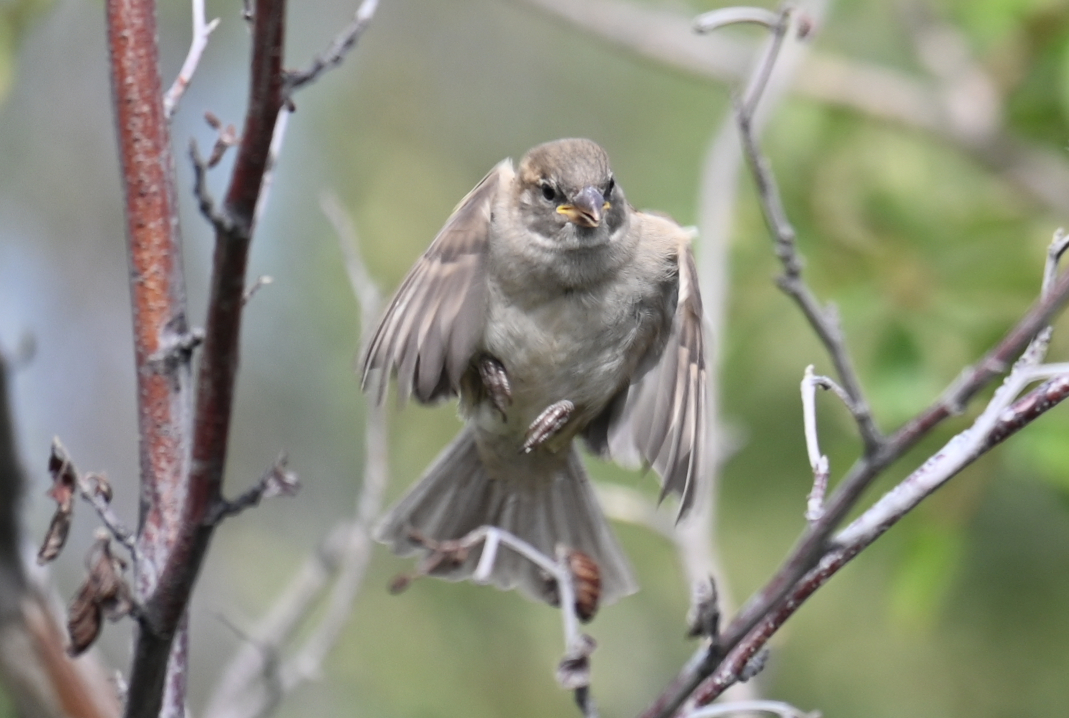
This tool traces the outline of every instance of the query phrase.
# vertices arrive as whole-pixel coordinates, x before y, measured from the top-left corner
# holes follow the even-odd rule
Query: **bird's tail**
[[[472,428],[468,427],[442,452],[420,481],[381,519],[374,532],[375,539],[390,546],[399,556],[424,551],[424,545],[413,539],[414,533],[438,541],[460,538],[481,525],[497,526],[529,543],[553,559],[558,544],[584,552],[596,562],[600,572],[602,605],[638,590],[628,562],[602,512],[575,447],[570,447],[564,456],[509,462],[511,470],[490,473],[481,457]],[[556,589],[539,567],[505,546],[499,546],[490,581],[501,589],[519,588],[528,596],[555,603]],[[460,564],[442,564],[431,573],[454,581],[471,577],[482,552],[481,544]]]

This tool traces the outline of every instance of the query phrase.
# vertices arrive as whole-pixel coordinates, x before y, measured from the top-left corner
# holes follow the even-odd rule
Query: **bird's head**
[[[520,162],[515,190],[523,221],[529,230],[566,248],[583,249],[611,242],[626,225],[628,207],[622,191],[613,176],[606,152],[594,142],[586,139],[562,139],[537,146],[530,150]]]

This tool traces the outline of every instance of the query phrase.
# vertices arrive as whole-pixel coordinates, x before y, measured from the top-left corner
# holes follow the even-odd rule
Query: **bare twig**
[[[243,304],[247,304],[260,290],[274,282],[273,276],[267,275],[259,275],[255,281],[245,291],[242,298]]]
[[[686,714],[685,718],[718,718],[740,713],[768,713],[785,718],[820,718],[820,712],[806,712],[782,701],[756,700],[753,701],[736,701],[703,707]]]
[[[1061,258],[1069,248],[1069,235],[1061,227],[1055,231],[1051,244],[1048,249],[1047,260],[1045,264],[1041,294],[1045,297],[1049,295],[1058,275],[1058,266]]]
[[[207,111],[204,116],[208,125],[217,132],[217,138],[206,164],[209,169],[216,166],[221,160],[229,148],[239,144],[239,139],[236,128],[233,124],[225,125],[213,112]]]
[[[201,57],[207,45],[209,37],[221,20],[216,18],[209,22],[205,22],[204,0],[192,0],[192,38],[189,50],[181,68],[175,80],[164,96],[163,103],[165,116],[170,119],[173,115],[181,98],[191,81]]]
[[[758,104],[762,99],[768,86],[769,80],[780,56],[788,31],[791,27],[794,13],[794,7],[786,3],[771,24],[765,24],[771,33],[770,43],[761,55],[761,61],[751,74],[746,91],[742,99],[740,112],[748,118],[753,119]]]
[[[363,0],[357,10],[350,24],[339,33],[324,52],[314,58],[309,68],[302,71],[294,71],[287,73],[287,83],[288,93],[314,81],[326,71],[340,64],[346,55],[355,45],[370,23],[378,6],[378,0]]]
[[[887,438],[870,433],[871,449],[856,463],[833,494],[819,520],[813,521],[779,571],[746,605],[711,646],[698,652],[643,716],[670,716],[686,697],[693,694],[698,703],[708,702],[739,679],[768,639],[814,590],[865,546],[858,545],[862,534],[870,542],[912,506],[888,497],[863,533],[847,547],[828,543],[831,533],[877,475],[941,422],[961,409],[978,391],[1024,353],[1015,370],[975,426],[958,441],[966,446],[955,447],[956,462],[946,461],[940,453],[917,471],[911,484],[923,487],[903,492],[918,501],[966,464],[1063,398],[1069,386],[1060,375],[1014,404],[1018,411],[1005,408],[1027,382],[1069,368],[1058,365],[1037,368],[1033,355],[1041,356],[1050,319],[1069,299],[1069,272],[1057,279],[1002,341],[975,366],[966,370],[934,405]],[[782,210],[774,180],[750,130],[749,119],[740,113],[740,129],[747,154],[759,183],[768,222],[777,239],[777,249],[797,299],[835,358],[849,361],[836,321],[828,321],[800,278],[800,262],[794,248],[794,234]],[[851,410],[864,436],[867,411],[859,402],[860,389],[844,379],[854,374],[840,371]]]
[[[775,30],[781,19],[779,14],[763,8],[738,6],[722,8],[705,13],[694,20],[693,25],[694,30],[699,33],[708,33],[733,24],[751,23],[761,25],[770,30]]]
[[[228,217],[216,210],[215,201],[207,187],[207,177],[208,165],[201,156],[195,139],[191,138],[190,143],[190,157],[194,172],[194,193],[201,213],[209,222],[217,232],[228,233],[234,229]]]
[[[830,469],[828,457],[820,452],[817,428],[815,401],[815,388],[819,384],[813,372],[813,365],[808,365],[801,386],[804,432],[808,457],[814,474],[813,488],[807,500],[806,519],[811,522],[818,521],[823,513],[823,503],[827,488]]]
[[[144,502],[155,517],[142,523],[138,549],[152,563],[138,562],[138,596],[142,605],[126,712],[129,718],[157,718],[163,707],[167,656],[175,645],[174,678],[168,682],[165,716],[176,718],[184,714],[185,661],[187,644],[184,635],[186,605],[212,534],[212,524],[206,520],[221,495],[238,352],[242,298],[253,210],[258,196],[271,133],[281,104],[284,0],[257,0],[248,108],[241,143],[222,213],[226,222],[215,222],[216,242],[207,320],[191,428],[187,403],[182,404],[183,412],[167,425],[166,442],[182,439],[180,458],[172,459],[174,498]],[[165,129],[155,45],[155,17],[148,29],[154,35],[131,61],[154,78],[151,95],[134,102],[116,102],[121,111],[128,106],[151,106]],[[154,278],[181,257],[175,241],[157,266],[149,265],[145,272]],[[133,4],[151,15],[151,2],[124,3],[114,0],[109,5],[117,15]],[[158,186],[171,187],[169,154],[164,146],[157,155],[167,161],[160,170],[168,177]],[[177,226],[173,207],[157,223],[170,229]],[[117,29],[111,33],[113,46],[126,40],[128,33]],[[198,186],[203,187],[203,165],[194,152]],[[143,123],[124,121],[120,115],[119,128],[139,128]],[[135,142],[131,147],[146,156],[157,157]],[[119,97],[125,82],[116,76],[116,93]],[[135,296],[143,279],[134,278]],[[156,498],[155,488],[142,494]],[[142,445],[147,431],[142,424]],[[203,206],[206,193],[198,193]]]
[[[574,569],[570,554],[579,553],[558,545],[556,559],[547,556],[532,545],[499,527],[484,525],[457,539],[445,541],[435,541],[417,534],[412,534],[412,539],[422,543],[429,551],[414,572],[403,577],[394,584],[397,590],[404,589],[412,579],[431,574],[438,566],[466,557],[475,546],[483,546],[479,561],[470,579],[477,584],[489,583],[499,548],[505,546],[537,566],[555,581],[563,620],[565,655],[558,668],[558,681],[564,689],[577,691],[577,701],[586,716],[593,710],[589,690],[589,657],[594,647],[591,639],[579,631],[579,618],[589,619],[596,605],[584,607],[577,590],[577,582],[582,579]]]
[[[711,143],[703,165],[699,194],[700,251],[698,256],[701,291],[711,346],[707,348],[708,365],[715,368],[709,373],[708,426],[711,434],[706,444],[715,454],[705,463],[710,469],[691,515],[677,525],[673,535],[690,589],[691,605],[688,611],[688,625],[693,627],[698,617],[705,615],[704,590],[713,577],[717,591],[716,608],[728,616],[734,611],[729,582],[722,568],[714,533],[718,470],[732,450],[725,426],[718,418],[719,393],[717,381],[720,349],[725,331],[729,273],[730,241],[740,174],[743,164],[736,121],[729,117],[724,120]],[[740,64],[739,75],[749,71],[748,94],[756,97],[755,87],[764,87],[753,122],[755,128],[760,128],[774,106],[787,92],[811,51],[811,46],[789,42],[779,53],[780,61],[767,73],[745,69],[746,62]],[[808,0],[798,6],[799,15],[819,24],[826,11],[827,3],[822,0]],[[733,701],[759,698],[759,687],[753,682],[732,687]],[[629,5],[623,8],[624,18],[615,14],[597,20],[615,25],[627,22],[626,14],[639,6]],[[658,43],[658,28],[655,23],[643,37]],[[700,665],[710,650],[704,645],[696,655],[695,662]],[[705,40],[718,44],[726,36],[717,35]],[[659,40],[666,40],[671,33],[664,31]],[[779,14],[774,14],[771,20],[778,24]],[[690,42],[693,36],[687,35],[681,41]],[[582,3],[571,6],[579,12]]]
[[[1035,146],[996,127],[979,142],[972,129],[974,122],[963,125],[947,105],[942,88],[902,72],[859,60],[816,52],[808,57],[791,88],[794,93],[936,137],[970,156],[1047,207],[1069,212],[1069,167],[1060,148],[1048,149]],[[577,27],[588,35],[675,69],[720,82],[734,83],[747,77],[755,50],[754,43],[722,34],[698,38],[691,33],[692,20],[679,12],[628,0],[523,0],[524,3]]]
[[[226,668],[204,714],[209,718],[250,718],[266,715],[294,688],[318,674],[322,662],[340,634],[363,580],[371,553],[371,527],[380,510],[388,473],[386,409],[372,402],[367,405],[365,429],[365,459],[362,488],[352,517],[334,527],[316,552],[301,567],[268,613],[254,629]],[[334,195],[325,193],[320,203],[336,229],[365,330],[370,330],[381,306],[382,297],[367,271],[360,254],[356,232],[348,216]],[[329,587],[331,589],[326,612],[293,656],[283,659],[283,649]]]
[[[213,523],[217,523],[228,517],[258,505],[262,499],[280,496],[294,496],[300,489],[300,481],[297,475],[287,468],[288,458],[284,451],[255,484],[235,499],[231,500],[220,499],[205,520]]]
[[[862,493],[888,465],[900,457],[989,383],[1028,347],[1031,339],[1049,323],[1049,319],[1069,300],[1069,275],[1067,271],[1055,284],[1048,295],[1039,301],[976,366],[966,371],[938,401],[886,439],[878,452],[857,461],[827,502],[823,516],[809,527],[776,574],[744,607],[721,634],[721,647],[730,654],[722,667],[702,690],[705,697],[714,696],[736,680],[740,669],[799,605],[802,591],[795,586],[809,585],[803,577],[814,577],[827,571],[833,572],[856,554],[828,557],[824,553],[833,529],[856,503]],[[707,654],[703,658],[695,657],[648,712],[647,716],[664,715],[667,708],[695,690],[702,674],[709,675],[721,661],[719,655]],[[1055,390],[1043,395],[1042,400],[1031,399],[1029,420],[1011,423],[1014,432],[1062,399]],[[991,430],[991,436],[1013,433],[1006,424],[999,422]]]
[[[873,418],[847,347],[836,310],[832,307],[822,307],[801,278],[803,262],[798,252],[795,231],[787,218],[769,162],[760,149],[752,130],[751,117],[745,110],[753,105],[748,104],[740,107],[737,115],[744,151],[756,181],[766,222],[776,241],[776,253],[785,270],[776,282],[798,305],[830,355],[844,389],[849,397],[848,406],[857,424],[867,456],[876,453],[884,439]]]
[[[954,438],[940,451],[835,537],[818,563],[801,577],[774,610],[770,610],[726,656],[715,673],[695,694],[699,702],[713,699],[735,680],[735,675],[768,639],[801,605],[808,597],[827,582],[831,577],[927,496],[977,458],[1069,397],[1069,373],[1062,373],[999,412],[996,408],[1002,404],[995,399],[972,427]],[[994,422],[984,426],[997,413]],[[1062,366],[1062,372],[1069,370],[1069,366]]]
[[[262,188],[256,206],[253,219],[253,227],[258,226],[265,211],[274,181],[275,170],[288,127],[291,111],[283,107],[280,112],[272,135],[262,181]]]

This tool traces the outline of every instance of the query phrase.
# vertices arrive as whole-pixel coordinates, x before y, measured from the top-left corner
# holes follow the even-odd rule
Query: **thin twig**
[[[285,452],[282,452],[271,467],[267,469],[256,483],[236,498],[231,500],[220,499],[205,520],[211,523],[218,523],[224,519],[256,506],[264,499],[279,496],[293,496],[300,490],[300,481],[298,476],[287,468],[288,458]]]
[[[709,33],[733,24],[751,23],[761,25],[770,30],[774,30],[779,22],[780,15],[764,8],[739,6],[733,6],[714,10],[699,16],[693,21],[694,31],[700,33]]]
[[[268,152],[267,160],[264,171],[261,190],[253,217],[253,227],[258,226],[266,209],[271,190],[274,182],[275,170],[288,127],[291,112],[287,108],[283,107],[279,114],[272,136]]]
[[[482,546],[479,561],[471,576],[472,583],[489,584],[499,548],[505,546],[532,563],[556,581],[562,613],[565,649],[569,652],[584,643],[576,614],[576,595],[572,573],[563,552],[559,550],[556,558],[548,556],[528,542],[497,526],[483,525],[456,539],[436,541],[414,533],[411,539],[421,542],[428,551],[425,557],[413,573],[405,576],[403,581],[394,583],[399,588],[403,588],[413,579],[429,575],[439,566],[457,557],[468,555],[472,548]]]
[[[141,537],[151,536],[161,543],[151,555],[159,557],[150,574],[157,589],[142,603],[126,712],[128,718],[158,718],[166,688],[169,699],[165,715],[176,718],[185,713],[184,692],[187,673],[186,608],[215,526],[206,519],[219,501],[226,458],[239,352],[242,305],[253,212],[259,194],[270,138],[282,101],[285,0],[256,0],[256,15],[253,28],[249,96],[240,145],[222,211],[225,221],[217,222],[213,212],[209,214],[217,231],[204,338],[192,415],[187,408],[168,430],[192,441],[183,445],[177,488],[181,490],[171,502],[159,502],[169,521],[166,532],[142,530]],[[157,66],[149,68],[156,77],[155,97],[144,101],[157,103],[163,116]],[[172,646],[176,650],[172,679],[164,682]],[[203,187],[204,175],[198,155],[194,152],[198,186]],[[173,211],[162,224],[177,225]],[[126,183],[132,192],[150,185]],[[172,262],[181,258],[174,248]],[[203,206],[206,192],[197,195]],[[128,3],[110,0],[119,7]]]
[[[1058,228],[1055,232],[1051,243],[1048,249],[1047,259],[1045,265],[1041,293],[1044,297],[1048,295],[1057,278],[1059,261],[1069,248],[1069,236],[1063,228]]]
[[[647,718],[670,716],[692,692],[706,702],[737,681],[744,669],[778,627],[816,587],[813,577],[826,576],[837,569],[838,559],[825,553],[831,533],[879,473],[960,408],[1023,353],[1069,298],[1069,273],[1064,273],[978,365],[967,369],[939,400],[885,440],[873,431],[874,448],[858,460],[828,501],[821,519],[812,523],[777,573],[744,607],[710,648],[699,650],[643,716]],[[744,145],[762,192],[770,227],[775,233],[786,277],[800,272],[800,262],[794,250],[794,234],[778,200],[778,192],[767,162],[759,152],[747,117],[740,113],[739,122]],[[836,321],[829,322],[798,276],[792,286],[807,316],[828,347],[843,346],[842,350],[831,353],[849,361]],[[861,390],[844,379],[845,390],[854,402],[852,410],[862,432],[867,411],[857,400]],[[1032,413],[1043,412],[1059,399],[1054,391],[1039,398],[1025,397]],[[1019,418],[1008,426],[1000,418],[983,445],[992,444],[993,438],[1024,425]],[[840,372],[841,377],[854,377],[853,371]],[[707,676],[711,676],[700,691],[696,689]],[[852,557],[843,555],[842,563]]]
[[[388,440],[385,408],[369,401],[366,412],[364,481],[351,518],[336,524],[313,555],[298,570],[266,616],[249,632],[246,641],[226,667],[204,714],[209,718],[253,718],[268,714],[291,690],[317,675],[322,662],[340,635],[362,583],[371,554],[371,527],[380,510],[388,473]],[[349,217],[333,194],[325,194],[320,203],[336,230],[365,332],[371,330],[383,299],[363,263],[356,232]],[[326,612],[293,656],[283,660],[281,652],[318,603],[327,589],[331,589]]]
[[[768,86],[768,82],[780,56],[784,41],[791,26],[794,7],[788,4],[783,6],[774,23],[767,26],[771,32],[771,42],[762,55],[762,59],[757,68],[751,75],[746,92],[741,101],[740,113],[752,120],[756,111],[757,105],[762,99]]]
[[[164,112],[168,120],[172,117],[180,100],[191,81],[208,42],[209,37],[221,20],[216,18],[209,22],[205,23],[205,13],[204,0],[192,0],[192,20],[193,26],[191,44],[186,57],[180,70],[173,83],[164,96],[163,101]]]
[[[843,387],[850,399],[848,406],[859,429],[866,455],[871,455],[879,450],[884,438],[876,424],[864,394],[845,341],[837,311],[832,307],[822,308],[801,277],[803,263],[797,248],[795,231],[787,218],[770,164],[762,152],[752,130],[751,117],[744,112],[745,106],[738,111],[737,117],[745,155],[753,172],[766,221],[776,241],[776,253],[785,270],[776,283],[797,303],[829,354]]]
[[[326,71],[340,64],[346,55],[355,45],[372,20],[378,5],[378,0],[363,0],[349,25],[340,32],[325,51],[314,58],[309,68],[302,71],[294,71],[287,73],[287,94],[314,81]]]
[[[768,611],[732,649],[709,679],[694,693],[699,702],[712,700],[734,681],[738,672],[802,604],[810,596],[851,560],[874,541],[922,500],[980,456],[1069,397],[1069,374],[1062,373],[999,412],[996,421],[985,430],[978,431],[980,420],[969,429],[953,438],[946,446],[849,526],[839,533],[816,565],[799,578],[776,608]]]
[[[705,706],[694,711],[686,714],[684,718],[718,718],[740,713],[770,713],[781,718],[820,718],[820,712],[806,712],[787,703],[767,700],[755,700],[751,701],[733,701],[715,705]]]
[[[267,286],[271,285],[274,281],[273,277],[269,275],[259,275],[255,281],[244,291],[242,299],[243,304],[248,304],[251,299],[262,289]]]
[[[969,156],[1045,206],[1064,212],[1069,211],[1069,166],[1061,149],[1041,147],[1009,134],[1004,127],[997,127],[979,142],[971,128],[974,121],[962,126],[959,113],[948,111],[942,88],[906,73],[857,59],[816,52],[808,56],[791,87],[792,93],[862,114],[866,117],[929,134]],[[691,34],[692,19],[678,11],[629,0],[522,0],[526,4],[577,27],[585,37],[599,39],[671,68],[719,82],[734,83],[747,77],[756,45],[725,33],[700,38]]]
[[[221,213],[216,209],[215,202],[207,186],[207,179],[208,165],[200,154],[196,140],[191,138],[189,151],[194,173],[194,193],[200,212],[209,222],[217,232],[229,233],[235,230],[233,224],[227,216]]]
[[[952,414],[952,409],[964,404],[989,383],[1017,356],[1024,352],[1032,338],[1069,299],[1069,271],[1059,279],[1046,298],[1039,300],[991,351],[973,368],[965,372],[939,400],[889,437],[877,453],[859,460],[846,475],[826,503],[824,515],[806,531],[781,567],[762,589],[752,597],[721,634],[721,643],[726,650],[731,650],[745,638],[759,633],[757,626],[765,624],[774,612],[782,611],[795,586],[811,569],[815,571],[828,561],[823,556],[830,534],[878,475]],[[683,671],[646,716],[663,715],[662,709],[670,704],[669,696],[688,695],[697,688],[702,670],[712,670],[720,662],[716,656],[706,656],[699,672]],[[735,658],[735,665],[743,665],[750,657],[742,650]],[[720,677],[733,675],[728,668]]]
[[[830,469],[828,457],[821,453],[819,446],[815,402],[815,389],[818,383],[813,371],[813,365],[808,365],[801,383],[801,391],[803,411],[803,425],[808,457],[814,474],[813,488],[807,499],[806,519],[810,522],[818,521],[823,513],[823,504],[827,488]]]

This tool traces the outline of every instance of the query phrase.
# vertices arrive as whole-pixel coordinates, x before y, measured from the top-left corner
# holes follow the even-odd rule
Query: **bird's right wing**
[[[425,403],[455,395],[481,336],[485,315],[486,291],[485,265],[492,207],[497,193],[508,186],[514,174],[510,160],[505,160],[497,165],[458,205],[430,246],[409,272],[388,307],[364,355],[361,384],[379,403],[383,400],[391,373],[397,376],[399,396],[403,399],[410,395]]]

